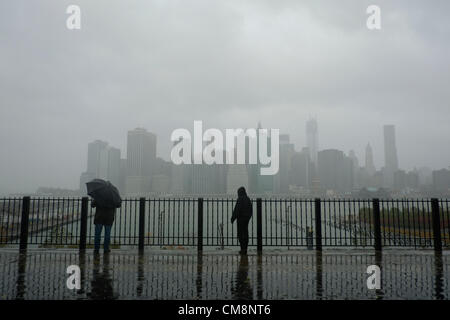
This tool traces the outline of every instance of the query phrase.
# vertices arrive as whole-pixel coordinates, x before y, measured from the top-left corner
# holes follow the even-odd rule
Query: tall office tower
[[[86,192],[85,183],[93,179],[97,178],[111,181],[115,186],[119,187],[120,183],[120,149],[108,146],[107,142],[97,140],[88,144],[87,170],[80,175],[80,189],[83,194]]]
[[[349,152],[349,156],[347,156],[351,159],[353,163],[353,166],[356,170],[359,166],[359,163],[358,158],[357,158],[355,153],[354,150],[350,150]]]
[[[87,173],[92,175],[96,178],[101,178],[106,179],[107,165],[107,153],[108,143],[100,140],[96,140],[96,141],[89,143],[88,146]]]
[[[294,146],[290,141],[289,135],[285,134],[281,134],[279,137],[279,169],[278,173],[274,177],[274,193],[285,194],[289,192],[289,174],[292,167],[292,157],[295,151]]]
[[[212,174],[212,178],[214,189],[214,193],[217,194],[225,194],[227,190],[226,191],[227,185],[227,174],[229,166],[225,164],[215,164],[211,165],[212,169],[213,169]],[[223,156],[223,159],[226,159],[227,155],[227,154],[226,150],[219,150],[216,152],[222,152]]]
[[[365,150],[365,169],[369,176],[373,176],[375,174],[376,170],[374,163],[373,156],[373,152],[371,147],[369,143],[368,143]]]
[[[151,190],[151,179],[156,163],[156,135],[142,128],[137,128],[128,132],[127,141],[127,168],[126,189],[126,193],[133,196],[144,195]]]
[[[432,179],[433,185],[432,189],[433,191],[433,196],[440,197],[440,196],[445,197],[450,196],[450,170],[444,169],[440,169],[442,170],[436,170],[432,172]]]
[[[256,193],[261,194],[269,194],[273,193],[274,185],[274,180],[273,175],[261,175],[260,168],[261,170],[262,165],[260,164],[259,153],[259,144],[260,146],[259,134],[257,134],[257,150],[258,158],[256,170],[257,175],[256,178],[256,183],[257,189]],[[267,144],[267,149],[268,154],[271,154],[272,150],[271,149],[271,134],[270,129],[268,133]],[[260,121],[258,124],[258,130],[263,128],[262,127]]]
[[[309,150],[310,154],[310,158],[312,162],[315,166],[317,169],[318,163],[318,125],[316,119],[311,119],[306,122],[306,132],[307,146]]]
[[[120,193],[122,194],[126,194],[126,188],[125,190],[126,182],[126,177],[127,161],[125,158],[121,158],[120,160],[120,164],[119,185],[116,187],[118,188]]]
[[[239,187],[243,186],[248,191],[249,179],[247,170],[247,166],[244,164],[229,164],[227,172],[227,185],[226,190],[227,194],[237,195],[237,191]]]
[[[121,163],[121,153],[120,149],[113,147],[109,147],[107,153],[107,180],[108,180],[114,185],[118,188],[120,187],[120,183]]]
[[[359,165],[359,161],[353,149],[349,151],[348,159],[351,160],[352,164],[353,172],[353,186],[355,187],[359,187],[360,185],[360,174],[359,176],[360,170]]]
[[[173,164],[172,166],[171,179],[171,193],[176,194],[183,194],[184,190],[184,171],[186,170],[186,166],[185,164],[181,164],[177,165]],[[174,146],[179,143],[181,142],[182,138],[181,137],[178,141],[174,141],[173,144]],[[183,152],[179,156],[183,156]]]
[[[223,164],[209,164],[203,163],[199,164],[190,165],[188,170],[185,171],[184,180],[189,179],[186,176],[186,172],[189,171],[191,178],[191,185],[190,189],[192,194],[199,195],[226,194],[226,183],[227,165]],[[226,154],[224,151],[217,151],[219,152],[223,152],[225,158]]]
[[[292,166],[290,174],[290,184],[294,185],[298,187],[309,188],[311,185],[310,176],[311,164],[309,156],[309,151],[307,148],[303,148],[300,152],[295,152],[292,157]]]
[[[396,146],[395,131],[395,125],[384,125],[384,142],[385,162],[384,173],[383,171],[384,179],[383,178],[385,187],[389,188],[393,187],[394,178],[394,174],[398,169],[398,162]]]
[[[318,153],[318,171],[321,188],[336,192],[343,193],[352,191],[353,187],[353,167],[351,159],[344,155],[343,151],[332,149],[326,149],[328,150],[323,150]]]
[[[191,191],[192,189],[192,194],[197,195],[201,195],[214,194],[212,177],[212,173],[213,169],[212,166],[204,163],[200,164],[195,164],[191,165],[192,179],[192,184]]]

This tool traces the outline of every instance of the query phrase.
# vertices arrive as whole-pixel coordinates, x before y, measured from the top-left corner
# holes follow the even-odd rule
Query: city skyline
[[[400,166],[407,170],[424,166],[434,169],[447,168],[450,164],[449,87],[450,24],[446,23],[449,2],[437,1],[432,7],[420,1],[379,1],[383,11],[382,30],[369,30],[366,25],[368,1],[330,3],[319,0],[298,3],[292,1],[245,3],[239,1],[215,2],[201,0],[189,5],[137,0],[132,10],[126,3],[79,0],[85,19],[81,30],[67,30],[66,3],[37,2],[18,0],[0,2],[0,55],[2,59],[0,110],[0,193],[31,192],[40,186],[77,187],[77,178],[84,169],[86,144],[97,139],[106,141],[124,152],[126,145],[126,130],[142,126],[158,135],[157,154],[167,160],[171,148],[170,135],[175,128],[191,128],[193,120],[202,120],[205,126],[222,129],[254,126],[259,119],[266,127],[278,128],[289,135],[298,152],[305,142],[305,122],[311,114],[320,122],[320,149],[354,150],[359,160],[363,159],[366,145],[370,141],[377,169],[384,163],[382,124],[395,124],[397,149]]]
[[[250,141],[246,138],[245,154],[246,164],[237,165],[234,161],[222,164],[188,163],[175,164],[156,155],[157,136],[143,128],[138,128],[128,131],[126,157],[120,158],[120,150],[101,140],[96,140],[88,144],[87,170],[80,175],[80,193],[85,194],[85,182],[95,178],[107,179],[113,182],[125,196],[143,196],[153,194],[167,195],[176,194],[225,194],[232,195],[240,186],[244,186],[250,194],[278,194],[304,196],[331,196],[356,195],[366,189],[380,190],[397,195],[422,196],[436,192],[447,192],[445,185],[450,182],[450,172],[444,169],[440,171],[427,168],[417,168],[407,171],[400,166],[397,153],[395,125],[383,125],[384,147],[384,164],[377,168],[373,161],[373,151],[369,142],[365,149],[365,158],[360,160],[356,155],[353,149],[347,152],[335,148],[323,149],[318,148],[318,141],[320,133],[317,121],[313,118],[306,121],[307,146],[296,147],[290,140],[290,135],[286,133],[279,134],[279,170],[274,176],[262,177],[259,171],[261,164],[249,164]],[[223,148],[223,159],[227,158],[228,152]],[[174,146],[181,141],[181,138],[173,142]],[[193,158],[193,148],[191,144],[191,158]],[[309,150],[317,149],[316,155]],[[256,127],[263,128],[259,121]]]
[[[318,142],[320,134],[319,125],[317,119],[309,117],[305,122],[305,128],[304,143],[299,145],[290,141],[291,133],[281,132],[280,137],[280,151],[283,147],[283,139],[287,139],[286,143],[290,144],[294,153],[299,153],[306,152],[311,155],[308,145],[315,142],[318,154],[322,151],[336,150],[343,153],[344,157],[355,157],[362,168],[373,165],[374,173],[386,170],[385,164],[388,162],[391,167],[393,166],[389,172],[391,176],[390,181],[383,180],[382,187],[392,188],[394,184],[394,172],[398,170],[403,170],[412,171],[418,169],[433,171],[444,169],[450,169],[450,165],[447,167],[435,168],[424,166],[415,166],[411,169],[407,169],[399,165],[398,155],[398,149],[395,141],[396,139],[395,125],[383,125],[379,127],[382,129],[383,150],[377,156],[379,163],[375,164],[373,150],[371,146],[374,142],[369,142],[364,149],[364,151],[356,149],[357,155],[353,147],[347,151],[332,147],[323,149],[319,147]],[[130,134],[134,134],[144,133],[152,138],[153,150],[149,156],[155,161],[159,159],[170,163],[170,157],[165,157],[157,152],[157,134],[149,131],[145,128],[137,127],[128,131],[127,143],[124,150],[106,141],[96,139],[88,144],[88,158],[86,163],[87,169],[82,175],[77,177],[79,183],[82,181],[86,182],[94,177],[107,179],[117,183],[119,177],[115,176],[112,178],[108,171],[111,164],[107,154],[113,152],[115,159],[118,155],[118,160],[113,160],[115,167],[119,168],[121,165],[128,168],[131,162],[128,160],[130,151],[128,145],[130,138]],[[101,168],[97,168],[94,176],[88,174],[90,169],[93,165],[89,157],[89,150],[94,144],[99,144],[94,148],[101,148],[97,151],[99,157],[103,157],[105,165]],[[55,185],[39,185],[35,189],[27,192],[32,192],[39,188],[53,188],[72,189],[76,190],[79,184],[75,183],[73,188],[65,186]],[[262,123],[258,120],[258,129]],[[228,190],[228,183],[224,188]],[[174,191],[169,186],[170,192]],[[313,130],[312,136],[308,136]],[[120,161],[125,162],[120,165]]]

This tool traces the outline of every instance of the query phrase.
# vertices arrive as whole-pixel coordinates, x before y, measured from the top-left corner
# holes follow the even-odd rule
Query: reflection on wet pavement
[[[119,250],[107,255],[94,255],[90,252],[82,253],[75,251],[29,251],[24,254],[6,250],[0,252],[0,299],[275,299],[449,299],[449,279],[450,254],[445,251],[441,254],[430,251],[385,251],[381,254],[376,254],[372,251],[302,251],[243,256],[229,253],[223,254],[207,253],[203,255],[192,253],[170,253],[149,251],[142,255],[132,252]],[[379,264],[381,271],[381,289],[368,289],[366,284],[368,276],[366,272],[368,265]],[[81,288],[71,290],[65,285],[69,275],[65,272],[69,265],[79,265],[81,273]]]

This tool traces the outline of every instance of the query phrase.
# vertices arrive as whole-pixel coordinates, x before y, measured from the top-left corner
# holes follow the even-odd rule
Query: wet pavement
[[[17,249],[0,249],[0,299],[325,299],[450,299],[450,252],[445,251],[437,256],[434,251],[408,250],[384,250],[382,255],[375,255],[374,250],[325,250],[321,253],[307,250],[265,250],[261,257],[251,250],[248,256],[241,256],[231,250],[217,250],[205,251],[201,257],[195,251],[147,249],[142,256],[134,250],[113,250],[111,254],[95,256],[90,249],[81,255],[77,250],[57,249],[34,249],[20,255]],[[367,289],[367,266],[375,264],[381,266],[381,289]],[[71,265],[79,265],[81,273],[81,289],[69,289],[66,284],[69,275],[66,268]]]

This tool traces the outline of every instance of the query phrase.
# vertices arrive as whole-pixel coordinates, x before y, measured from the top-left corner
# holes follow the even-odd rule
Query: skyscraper
[[[156,135],[147,131],[146,129],[141,128],[137,128],[128,132],[127,143],[127,166],[126,193],[129,195],[142,195],[150,191],[151,187],[151,182],[150,180],[156,164]]]
[[[121,153],[120,149],[113,147],[109,147],[107,153],[107,180],[108,180],[114,185],[118,188],[120,187],[120,183],[121,163]]]
[[[108,146],[108,143],[100,140],[96,140],[88,144],[87,168],[86,172],[83,172],[80,177],[80,189],[83,194],[86,192],[85,183],[93,179],[98,178],[111,181],[115,186],[119,187],[120,183],[120,149]]]
[[[248,190],[249,179],[248,176],[247,168],[245,164],[232,164],[228,166],[227,175],[226,190],[227,194],[236,195],[238,188],[242,186]]]
[[[257,175],[256,176],[256,182],[257,190],[253,191],[259,194],[268,194],[273,193],[274,188],[273,187],[274,181],[274,177],[271,175],[262,175],[260,174],[260,170],[262,166],[260,162],[259,155],[260,138],[258,134],[257,137],[257,150],[258,158],[256,170]],[[272,150],[271,149],[271,133],[269,129],[267,140],[267,150],[268,154],[271,154]],[[260,121],[258,124],[258,130],[263,128],[262,127]],[[251,183],[251,178],[250,181]]]
[[[292,166],[290,174],[290,183],[295,186],[309,188],[311,184],[310,177],[310,171],[311,165],[308,148],[304,148],[299,152],[295,152],[292,157]]]
[[[396,146],[395,131],[395,125],[384,125],[384,144],[385,162],[384,173],[383,171],[384,179],[384,183],[385,187],[392,188],[393,184],[394,173],[398,170],[398,162]]]
[[[373,156],[373,152],[369,142],[368,143],[365,150],[365,169],[367,173],[369,176],[373,176],[375,174],[376,170],[374,163]]]
[[[292,158],[295,152],[294,148],[294,144],[290,143],[290,138],[288,134],[281,134],[279,137],[280,141],[279,148],[279,169],[278,173],[274,177],[274,193],[285,194],[289,192],[289,174],[291,170],[292,166]]]
[[[173,164],[172,166],[171,181],[171,193],[176,194],[183,194],[184,191],[185,193],[184,186],[184,173],[186,169],[186,165],[185,164],[181,164],[177,165]],[[176,144],[180,143],[182,139],[181,138],[177,141],[174,141],[173,143],[174,147]],[[180,156],[182,156],[184,151],[184,149],[180,154]]]
[[[107,153],[108,143],[100,140],[96,140],[88,144],[87,173],[90,174],[96,178],[106,179],[107,163],[107,156],[106,158]]]
[[[309,150],[310,154],[310,157],[311,161],[315,166],[317,169],[318,161],[318,125],[316,119],[311,119],[306,122],[306,132],[307,146]]]
[[[334,149],[328,149],[318,152],[318,172],[321,189],[343,193],[352,191],[353,187],[353,161],[348,157],[344,155],[342,151]]]

